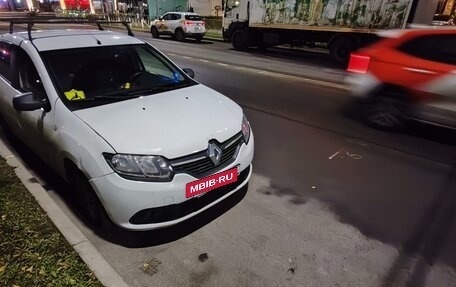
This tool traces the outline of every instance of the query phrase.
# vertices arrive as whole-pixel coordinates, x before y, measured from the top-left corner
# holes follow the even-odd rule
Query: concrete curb
[[[11,166],[15,168],[15,173],[21,181],[33,196],[41,207],[47,214],[54,224],[72,246],[81,258],[94,273],[100,282],[107,287],[128,287],[128,285],[97,250],[84,234],[80,230],[60,208],[41,185],[35,181],[30,173],[2,139],[0,137],[0,156],[6,159],[7,163]]]

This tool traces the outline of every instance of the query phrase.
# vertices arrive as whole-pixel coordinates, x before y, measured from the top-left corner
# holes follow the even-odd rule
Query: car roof
[[[174,13],[173,14],[188,15],[194,15],[199,16],[199,14],[191,12],[175,12],[171,11],[164,14]]]
[[[400,38],[403,36],[410,35],[412,34],[416,36],[424,35],[445,34],[456,34],[456,27],[441,27],[425,25],[410,25],[408,29],[399,29],[385,30],[377,32],[378,36],[386,38]]]
[[[141,44],[145,42],[137,38],[129,36],[125,33],[121,33],[109,31],[74,29],[69,29],[65,30],[61,29],[59,30],[53,30],[31,31],[32,41],[38,51],[44,51],[65,49],[78,48],[101,46],[125,45],[132,44]],[[0,38],[18,45],[23,41],[30,41],[27,32],[18,32],[16,33],[0,35]]]
[[[405,43],[422,36],[447,35],[452,35],[456,36],[456,28],[448,27],[441,28],[434,26],[415,25],[412,29],[407,29],[399,30],[401,29],[386,30],[375,33],[382,39],[360,49],[357,53],[369,55],[374,55],[372,54],[380,55],[385,50],[391,49],[395,49]]]

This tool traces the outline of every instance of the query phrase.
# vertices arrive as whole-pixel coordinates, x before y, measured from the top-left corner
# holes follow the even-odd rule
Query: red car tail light
[[[193,24],[193,22],[191,21],[185,21],[184,25],[189,26]]]
[[[369,64],[371,58],[368,56],[361,55],[357,54],[351,54],[350,61],[347,70],[348,72],[361,73],[367,73]]]

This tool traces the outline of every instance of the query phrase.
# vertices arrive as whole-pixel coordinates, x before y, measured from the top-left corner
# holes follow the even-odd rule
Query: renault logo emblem
[[[221,148],[215,143],[209,143],[208,150],[208,155],[211,160],[214,164],[216,166],[220,163],[222,152]]]

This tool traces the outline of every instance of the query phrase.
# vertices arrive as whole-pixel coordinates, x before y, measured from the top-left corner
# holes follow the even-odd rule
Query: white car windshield
[[[51,51],[41,53],[44,61],[62,97],[67,104],[74,105],[90,102],[102,102],[106,103],[140,96],[144,96],[163,91],[180,88],[195,84],[192,80],[147,44],[131,45],[97,47]]]

